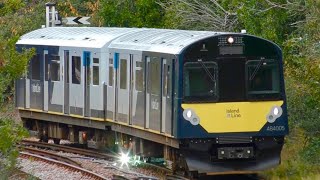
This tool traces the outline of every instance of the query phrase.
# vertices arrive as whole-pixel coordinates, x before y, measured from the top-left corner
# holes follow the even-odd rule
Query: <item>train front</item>
[[[284,137],[288,132],[288,125],[286,103],[283,74],[282,55],[281,49],[275,44],[264,39],[245,34],[221,34],[197,42],[185,49],[181,56],[178,88],[180,96],[178,103],[179,108],[178,115],[177,136],[180,140],[180,151],[183,156],[190,171],[195,171],[208,174],[238,172],[248,172],[264,170],[279,165],[281,151],[284,141]]]

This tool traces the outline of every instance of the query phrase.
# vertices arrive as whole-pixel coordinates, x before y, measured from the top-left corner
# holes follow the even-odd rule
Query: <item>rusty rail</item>
[[[20,152],[20,157],[25,158],[37,160],[46,162],[52,164],[56,164],[61,167],[63,167],[68,170],[74,172],[79,172],[83,175],[88,177],[89,178],[98,180],[102,180],[106,179],[106,178],[100,175],[85,169],[63,162],[48,158],[38,155],[25,152]]]
[[[81,164],[67,157],[58,155],[53,153],[52,153],[37,149],[28,147],[21,147],[21,150],[25,152],[29,152],[30,153],[35,154],[46,157],[59,161],[67,163],[78,167],[82,167]]]
[[[20,144],[22,145],[29,146],[34,146],[43,148],[47,148],[53,150],[66,152],[71,153],[78,154],[90,157],[92,157],[109,160],[113,160],[117,158],[116,156],[108,154],[101,153],[94,151],[80,148],[76,148],[72,147],[59,145],[46,143],[42,142],[31,141],[27,140],[22,140]]]

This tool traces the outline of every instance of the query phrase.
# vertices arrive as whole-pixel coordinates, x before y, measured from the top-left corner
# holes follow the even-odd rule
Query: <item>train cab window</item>
[[[137,91],[143,91],[143,84],[144,80],[143,73],[143,66],[142,62],[138,61],[136,61],[136,72],[135,77],[136,75],[135,83],[135,87]]]
[[[32,58],[31,63],[31,68],[32,74],[31,79],[34,80],[40,80],[40,56],[41,55],[37,54]]]
[[[113,86],[113,59],[111,58],[109,58],[109,86]],[[110,55],[111,57],[111,54]]]
[[[93,58],[93,68],[92,66],[93,70],[92,71],[93,75],[92,76],[93,80],[92,81],[93,85],[99,85],[99,58]]]
[[[127,60],[125,59],[121,59],[120,62],[120,89],[127,89]]]
[[[251,97],[267,97],[272,94],[275,95],[279,94],[280,90],[280,82],[279,67],[277,61],[273,60],[268,60],[263,59],[259,60],[251,60],[246,63],[247,75],[247,87],[249,99]]]
[[[184,101],[192,102],[193,101],[207,101],[205,102],[217,101],[218,97],[218,87],[217,89],[218,83],[218,77],[217,79],[218,69],[217,64],[214,62],[205,62],[200,61],[196,62],[191,62],[185,63],[184,68]]]
[[[75,84],[80,84],[81,82],[81,58],[78,56],[72,56],[72,83]]]
[[[52,81],[60,81],[60,56],[56,55],[52,55],[52,58],[50,68],[50,77]]]

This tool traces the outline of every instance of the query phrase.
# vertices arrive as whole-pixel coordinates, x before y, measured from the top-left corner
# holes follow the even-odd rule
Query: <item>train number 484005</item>
[[[268,126],[267,129],[267,131],[285,131],[285,126]]]

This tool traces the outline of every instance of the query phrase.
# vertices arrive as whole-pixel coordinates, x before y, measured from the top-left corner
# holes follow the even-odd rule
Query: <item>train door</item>
[[[100,84],[100,58],[101,54],[97,52],[94,52],[92,55],[91,71],[91,82],[89,83],[90,85],[90,109],[89,107],[90,113],[90,117],[100,118],[104,118],[103,105],[104,99],[103,101],[104,96],[102,95],[104,95],[102,87]]]
[[[115,120],[115,115],[114,111],[115,107],[115,82],[114,80],[116,72],[116,54],[114,59],[112,53],[109,53],[108,69],[107,73],[108,78],[107,93],[107,97],[106,104],[107,102],[106,109],[106,119],[111,119]]]
[[[146,57],[146,62],[147,64],[146,73],[147,74],[146,81],[146,127],[160,132],[161,122],[160,124],[161,106],[161,61],[159,58],[155,57],[149,58],[151,57]]]
[[[49,81],[50,65],[48,55],[48,50],[44,50],[43,53],[44,61],[43,65],[44,63],[44,67],[43,69],[45,77],[44,78],[44,101],[43,106],[44,104],[43,109],[44,111],[48,111],[49,95],[48,96],[49,90]]]
[[[132,125],[133,108],[133,95],[134,79],[134,74],[133,76],[134,68],[134,57],[133,59],[134,55],[132,54],[130,54],[129,59],[130,63],[129,70],[129,75],[128,73],[129,77],[129,109],[128,114],[129,116],[128,121],[129,119],[129,124]]]
[[[118,71],[116,79],[117,83],[116,92],[117,90],[116,97],[116,120],[127,123],[129,122],[129,90],[130,70],[130,55],[128,54],[119,54],[118,64],[119,66],[117,70]]]
[[[64,114],[69,114],[69,109],[70,111],[69,106],[69,64],[70,64],[69,59],[70,57],[69,52],[70,51],[66,50],[64,52],[64,67],[63,65],[64,69],[63,73],[64,83]]]
[[[69,53],[70,57],[69,70],[70,70],[69,75],[69,102],[69,114],[81,116],[83,116],[84,98],[84,94],[83,86],[84,88],[83,82],[84,72],[82,64],[83,60],[81,58],[81,52],[78,51],[78,49],[70,49]]]
[[[90,66],[91,58],[91,53],[87,51],[86,50],[83,54],[83,58],[84,74],[84,116],[89,117],[90,117],[90,90],[91,70]]]
[[[43,74],[43,70],[44,64],[42,60],[42,56],[43,52],[42,48],[38,48],[40,49],[37,49],[37,54],[32,58],[30,63],[31,67],[30,79],[30,89],[29,94],[31,95],[26,97],[26,98],[30,98],[29,104],[27,100],[27,107],[30,103],[30,108],[33,109],[43,110],[43,96],[44,98],[43,91],[43,81],[44,83]]]
[[[131,123],[134,125],[141,127],[145,127],[145,86],[144,77],[145,67],[144,62],[141,55],[135,55],[137,54],[133,55],[132,73],[132,79],[131,77],[132,85],[132,107],[131,111],[132,117]]]
[[[162,97],[161,122],[161,132],[163,133],[172,134],[172,87],[172,60],[168,59],[163,59],[162,62]]]

